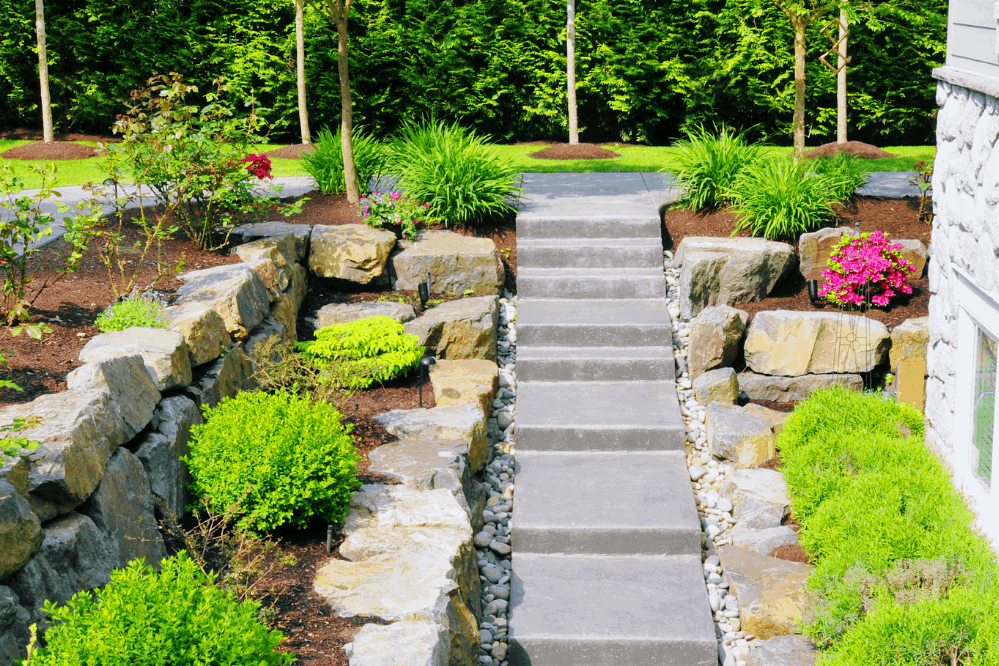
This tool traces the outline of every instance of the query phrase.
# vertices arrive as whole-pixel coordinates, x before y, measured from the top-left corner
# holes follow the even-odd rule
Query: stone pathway
[[[718,663],[718,647],[701,564],[701,529],[684,459],[685,431],[675,386],[671,323],[667,305],[658,207],[674,194],[663,187],[661,174],[526,174],[525,201],[518,216],[517,501],[512,520],[513,569],[508,660],[512,666],[576,666],[616,664],[623,666],[710,666]]]

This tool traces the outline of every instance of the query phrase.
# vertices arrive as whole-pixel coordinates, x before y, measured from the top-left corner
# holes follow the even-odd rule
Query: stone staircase
[[[518,216],[518,387],[516,503],[512,521],[513,563],[509,661],[512,666],[711,666],[718,663],[717,643],[701,567],[701,531],[684,460],[684,429],[675,388],[670,319],[666,306],[658,209],[641,174],[609,183],[592,173],[590,186],[575,173],[573,186],[551,176],[524,183],[528,200]]]

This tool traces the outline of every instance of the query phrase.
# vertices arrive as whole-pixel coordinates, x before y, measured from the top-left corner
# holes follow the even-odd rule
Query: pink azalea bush
[[[857,237],[844,237],[834,249],[822,274],[825,280],[818,293],[834,303],[842,305],[861,305],[865,303],[865,291],[869,302],[881,306],[886,306],[892,297],[899,293],[911,295],[912,289],[908,282],[908,273],[914,270],[914,266],[901,256],[902,244],[893,244],[881,230],[870,233],[864,233]]]

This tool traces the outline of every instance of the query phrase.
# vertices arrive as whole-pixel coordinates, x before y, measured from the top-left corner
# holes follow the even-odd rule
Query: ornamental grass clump
[[[902,244],[891,244],[887,235],[880,231],[864,233],[857,237],[844,236],[832,251],[828,260],[828,267],[822,271],[824,281],[818,293],[834,303],[844,306],[887,306],[892,298],[900,294],[912,294],[912,288],[908,281],[908,274],[914,271],[914,266],[901,256]]]
[[[325,194],[338,194],[346,191],[342,146],[342,133],[339,128],[334,134],[326,127],[319,134],[312,153],[304,152],[302,156],[306,172],[315,179],[317,188]],[[351,134],[352,145],[359,190],[362,195],[368,194],[371,180],[383,174],[387,156],[387,149],[380,141],[359,127],[353,127]]]
[[[745,132],[736,132],[726,127],[711,133],[701,125],[688,133],[688,139],[677,142],[676,164],[672,168],[670,181],[672,185],[684,189],[679,204],[692,209],[714,209],[728,202],[729,192],[739,172],[760,160],[762,152],[759,147],[750,145],[745,141]]]

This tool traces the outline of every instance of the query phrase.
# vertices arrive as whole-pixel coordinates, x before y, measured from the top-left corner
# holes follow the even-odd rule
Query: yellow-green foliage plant
[[[819,663],[840,666],[876,666],[998,663],[996,623],[987,610],[999,603],[996,581],[997,565],[984,539],[970,529],[972,516],[937,459],[924,445],[922,415],[907,405],[838,387],[817,393],[797,406],[787,420],[777,442],[796,518],[802,523],[799,540],[817,564],[807,584],[812,604],[804,618],[804,631],[826,649]]]
[[[347,387],[351,389],[364,389],[377,382],[382,383],[407,374],[416,368],[425,351],[417,335],[405,333],[402,324],[386,316],[374,316],[347,323],[335,324],[318,330],[314,341],[297,343],[297,348],[320,365],[336,362],[340,365]]]

